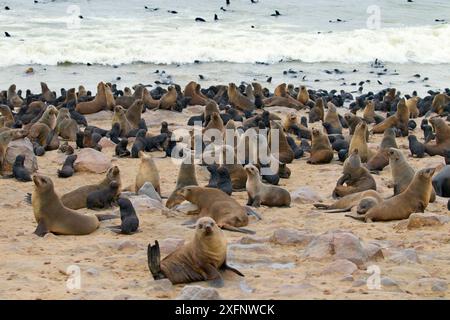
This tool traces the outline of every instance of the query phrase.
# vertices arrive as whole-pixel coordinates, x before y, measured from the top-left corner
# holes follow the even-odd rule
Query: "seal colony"
[[[147,265],[153,280],[166,278],[174,284],[205,281],[219,288],[234,280],[234,276],[223,277],[222,271],[229,270],[240,276],[253,272],[247,268],[242,272],[233,267],[233,259],[227,260],[228,242],[250,235],[260,236],[259,225],[282,219],[284,213],[300,210],[296,189],[315,183],[327,190],[324,203],[311,201],[309,208],[319,213],[324,209],[328,223],[339,217],[354,225],[362,223],[344,216],[367,222],[404,220],[414,213],[427,212],[427,207],[442,205],[442,197],[448,197],[446,177],[448,166],[439,173],[439,164],[444,167],[450,151],[447,115],[450,111],[449,89],[442,92],[429,91],[428,96],[412,98],[391,88],[354,96],[345,92],[319,90],[284,83],[277,86],[273,92],[259,83],[219,84],[204,88],[192,80],[184,86],[174,84],[166,89],[161,86],[151,88],[138,84],[123,91],[110,83],[100,82],[93,93],[83,87],[61,90],[60,96],[43,83],[41,93],[21,92],[13,85],[0,96],[0,166],[3,184],[11,176],[33,189],[26,212],[36,220],[26,228],[41,237],[47,234],[97,237],[105,229],[111,237],[148,237]],[[86,176],[77,165],[85,148],[115,158],[106,172]],[[164,239],[156,239],[151,230],[162,228],[168,223],[193,236],[192,240],[162,255]],[[419,168],[407,142],[409,136],[415,136],[413,150],[424,149]],[[143,210],[139,203],[142,198],[161,202],[159,209]],[[41,166],[54,155],[63,157],[57,168]],[[146,225],[146,214],[161,217],[152,226]],[[30,144],[30,153],[14,147],[18,143]],[[300,228],[294,218],[287,220],[290,228]],[[309,180],[303,178],[309,170],[316,173]],[[388,175],[389,181],[380,180],[379,175]],[[39,166],[29,165],[34,158]],[[107,221],[121,218],[121,223]],[[182,155],[182,161],[171,161]],[[190,214],[195,217],[184,223]],[[184,210],[189,204],[193,210]]]

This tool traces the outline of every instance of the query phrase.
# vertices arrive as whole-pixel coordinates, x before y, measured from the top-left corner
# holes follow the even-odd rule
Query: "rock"
[[[168,238],[158,241],[159,243],[161,253],[165,255],[169,254],[174,251],[178,248],[182,246],[184,243],[185,242],[184,239],[178,238]]]
[[[103,110],[93,114],[85,115],[86,118],[88,123],[90,123],[93,121],[105,121],[105,119],[111,119],[111,112],[109,111]]]
[[[151,182],[145,182],[144,184],[138,192],[139,195],[145,195],[154,200],[158,200],[156,201],[162,202],[162,200],[160,196],[155,189]]]
[[[131,249],[136,250],[138,249],[138,245],[136,242],[128,240],[126,240],[119,242],[116,246],[117,250],[121,251],[127,249]]]
[[[427,213],[414,213],[412,214],[411,214],[408,220],[407,228],[409,229],[418,228],[426,226],[438,226],[443,225],[449,222],[450,221],[450,217],[444,215],[440,215]]]
[[[349,260],[357,265],[361,265],[365,263],[368,259],[367,254],[364,249],[359,238],[352,234],[345,232],[340,233],[334,233],[333,244],[335,254],[335,258],[345,259]]]
[[[387,277],[382,277],[381,280],[381,284],[382,286],[391,287],[398,287],[398,283],[393,280]]]
[[[102,137],[98,143],[102,148],[102,149],[111,148],[115,148],[116,146],[116,144],[110,140],[110,139],[106,137]]]
[[[363,245],[363,246],[369,260],[377,260],[384,259],[383,252],[382,254],[382,249],[379,245],[371,243],[370,243]]]
[[[38,170],[38,166],[37,159],[34,153],[32,144],[28,138],[20,139],[11,141],[8,146],[6,153],[6,163],[8,164],[5,171],[8,171],[9,166],[12,173],[12,167],[14,163],[17,156],[21,154],[25,155],[25,161],[24,166],[32,173]]]
[[[92,276],[97,276],[99,275],[99,271],[96,269],[94,268],[90,268],[86,270],[86,273]]]
[[[111,166],[111,160],[108,156],[103,153],[98,151],[91,148],[84,148],[77,154],[77,158],[74,164],[75,171],[84,171],[96,173],[98,174],[106,172]]]
[[[347,276],[345,275],[350,275],[357,270],[358,270],[358,267],[352,262],[348,260],[344,259],[339,259],[326,266],[321,273],[322,275],[337,274]]]
[[[276,229],[270,239],[272,243],[284,245],[295,245],[297,244],[305,246],[309,244],[314,238],[314,237],[310,232],[305,230],[287,229],[282,228],[282,229]]]
[[[271,241],[271,237],[265,237],[247,236],[243,236],[239,241],[240,244],[248,244],[261,243],[265,243]]]
[[[305,204],[314,203],[322,201],[322,197],[316,192],[310,188],[308,187],[301,187],[290,193],[291,194],[291,198],[293,202],[300,204]]]
[[[332,256],[333,252],[332,249],[333,233],[326,233],[319,236],[312,240],[306,248],[303,254],[305,258],[316,260],[321,260]]]
[[[137,195],[139,196],[135,196],[129,197],[129,199],[132,203],[135,210],[140,211],[159,210],[163,210],[168,209],[163,206],[161,202],[153,199],[145,195]]]
[[[165,292],[170,291],[173,289],[173,285],[170,281],[169,279],[165,278],[164,279],[156,280],[151,282],[152,290],[157,291],[163,291]]]
[[[358,279],[360,280],[355,280],[352,284],[353,287],[360,287],[366,285],[367,285],[367,280],[365,279]]]
[[[212,288],[204,288],[200,286],[196,286],[186,285],[182,290],[180,294],[176,299],[177,300],[220,300],[222,299],[219,294],[219,293],[216,289]]]
[[[446,292],[448,289],[448,285],[446,281],[441,279],[435,278],[424,278],[418,280],[411,283],[407,286],[407,290],[413,293],[418,294],[437,294]]]
[[[321,291],[318,288],[308,283],[304,282],[305,283],[295,284],[286,284],[281,286],[278,294],[282,296],[306,296],[310,297],[315,294],[317,294]]]
[[[415,249],[411,248],[409,249],[398,250],[392,249],[383,249],[382,251],[384,256],[390,261],[394,262],[398,264],[413,263],[420,263],[419,259],[415,250]]]

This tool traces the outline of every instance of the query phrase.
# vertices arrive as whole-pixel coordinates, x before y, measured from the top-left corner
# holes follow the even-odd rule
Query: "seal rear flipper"
[[[247,206],[245,206],[246,212],[247,210],[247,215],[251,215],[255,216],[258,220],[262,220],[262,219],[261,215],[257,212],[255,211],[251,208]]]
[[[364,221],[365,223],[366,219],[365,215],[359,216],[349,215],[345,215],[346,217],[350,217],[356,220],[363,221]]]
[[[228,270],[233,272],[240,276],[245,277],[244,274],[243,274],[238,270],[232,267],[231,267],[225,262],[221,267],[221,269],[226,270]]]
[[[256,232],[255,231],[243,228],[236,227],[229,225],[223,225],[221,226],[219,225],[220,228],[224,230],[235,232],[237,232],[249,234],[256,234]]]
[[[109,220],[113,219],[117,219],[121,217],[120,216],[112,214],[105,214],[97,213],[95,214],[99,221]]]
[[[27,204],[31,205],[32,203],[32,194],[30,193],[28,193],[26,194],[24,199]]]
[[[37,226],[35,231],[34,232],[37,236],[42,237],[46,235],[49,231],[42,220],[40,220]]]
[[[155,245],[152,246],[150,243],[148,246],[147,254],[148,258],[148,265],[149,269],[153,276],[154,280],[159,280],[165,278],[165,277],[161,270],[160,261],[160,250],[158,241],[155,241]]]
[[[331,206],[320,203],[316,203],[312,205],[315,207],[315,208],[325,210],[329,208]]]

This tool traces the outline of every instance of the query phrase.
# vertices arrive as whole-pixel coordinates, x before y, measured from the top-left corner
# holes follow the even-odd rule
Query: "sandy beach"
[[[391,299],[448,298],[448,262],[450,258],[449,225],[407,229],[404,221],[367,224],[345,217],[343,213],[327,214],[314,209],[312,203],[316,200],[301,198],[294,200],[290,208],[258,208],[264,219],[260,221],[252,220],[249,226],[257,235],[249,236],[225,231],[229,246],[228,258],[231,265],[238,267],[245,275],[245,279],[226,272],[224,288],[219,289],[220,296],[229,299]],[[56,236],[48,233],[43,239],[32,234],[36,225],[31,207],[23,201],[26,193],[32,191],[32,183],[20,183],[13,180],[0,180],[2,209],[0,239],[1,260],[0,265],[0,298],[5,299],[174,299],[180,292],[184,285],[173,286],[166,281],[154,281],[148,271],[146,251],[149,242],[160,240],[163,256],[193,236],[192,230],[180,225],[189,218],[181,213],[168,213],[158,209],[136,208],[141,222],[141,232],[131,236],[117,235],[105,228],[115,222],[105,221],[98,230],[88,236]],[[288,165],[292,172],[291,178],[279,183],[292,193],[301,189],[312,197],[330,204],[332,190],[342,171],[342,164],[336,160],[327,165],[308,165],[305,157]],[[376,250],[376,254],[357,265],[351,262],[340,259],[331,253],[317,258],[307,257],[308,247],[314,239],[324,234],[352,233],[363,246]],[[83,185],[101,180],[103,175],[78,173],[66,180],[57,178],[56,171],[60,166],[61,154],[55,151],[38,158],[39,172],[52,178],[59,193],[64,193]],[[158,110],[144,112],[143,117],[153,132],[157,132],[159,121],[169,119],[170,128],[184,127],[189,116],[198,113],[201,107],[193,106],[184,110],[182,114]],[[170,159],[156,159],[163,153],[154,152],[155,160],[160,172],[162,194],[168,196],[175,186],[177,169]],[[114,159],[114,148],[106,148],[102,151],[112,158],[112,163],[120,167],[124,186],[133,184],[139,159]],[[75,264],[81,268],[81,290],[67,290],[66,283],[68,279],[67,268]],[[387,198],[393,191],[387,187],[392,178],[388,166],[378,175],[374,175],[379,191]],[[370,275],[366,271],[370,265],[379,265],[382,288],[370,290],[365,282]],[[417,159],[407,156],[408,162],[416,169],[443,163],[442,157],[428,157]],[[87,117],[89,123],[107,129],[110,125],[111,112],[101,112]],[[438,197],[437,201],[429,205],[425,212],[447,216],[446,199]],[[207,184],[209,177],[206,168],[196,167],[200,186]],[[407,138],[396,138],[400,149],[408,156]],[[247,200],[247,192],[236,192],[232,196],[244,205]],[[381,134],[370,137],[370,145],[376,148],[381,140]],[[281,107],[272,109],[277,115],[284,116],[292,110]],[[284,240],[286,236],[295,239],[294,243]],[[299,111],[298,115],[305,115],[305,111]]]

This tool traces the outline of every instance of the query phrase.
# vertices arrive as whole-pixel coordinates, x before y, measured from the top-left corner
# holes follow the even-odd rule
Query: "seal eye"
[[[198,229],[202,229],[203,227],[202,223],[201,225],[200,223],[198,226]]]

